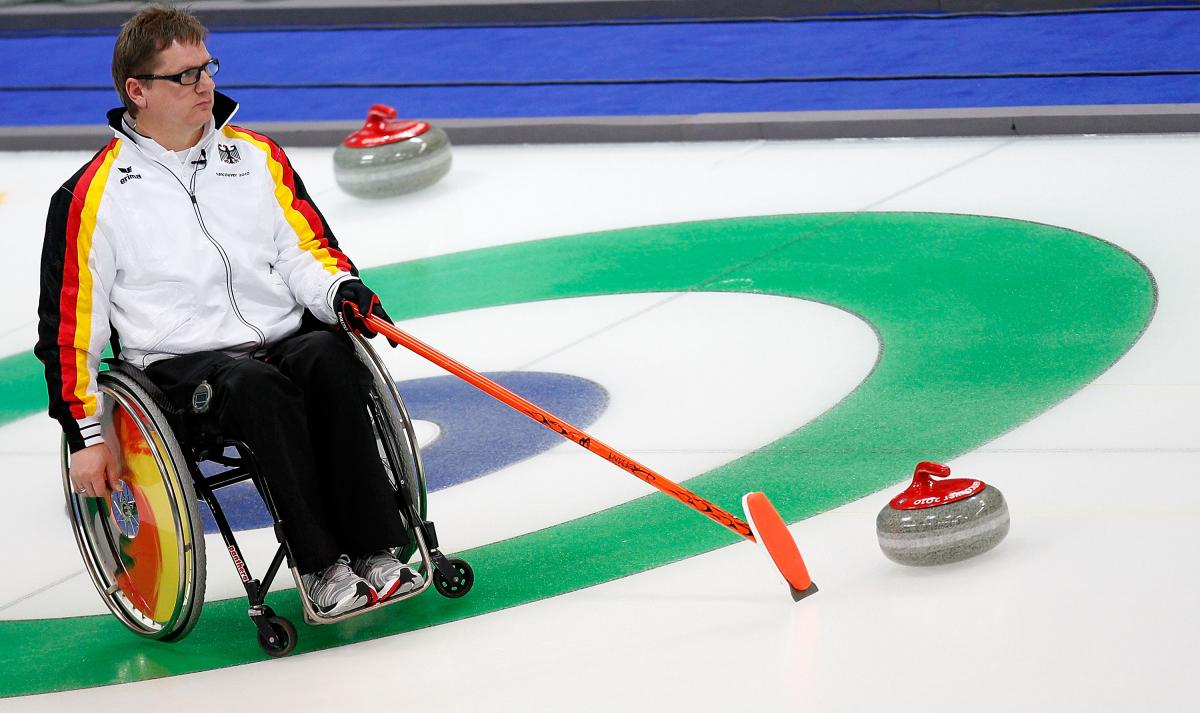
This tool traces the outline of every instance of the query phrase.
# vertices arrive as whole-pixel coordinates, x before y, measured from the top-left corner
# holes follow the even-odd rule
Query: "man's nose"
[[[199,79],[196,84],[198,90],[203,91],[211,90],[215,88],[215,81],[207,71],[201,70]]]

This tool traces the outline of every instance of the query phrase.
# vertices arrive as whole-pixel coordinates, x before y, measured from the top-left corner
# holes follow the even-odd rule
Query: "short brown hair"
[[[176,41],[182,44],[200,44],[208,35],[207,30],[188,9],[158,4],[151,4],[142,9],[123,24],[114,48],[112,67],[113,82],[123,103],[132,115],[136,115],[137,109],[125,90],[125,79],[138,75],[152,72],[157,55]]]

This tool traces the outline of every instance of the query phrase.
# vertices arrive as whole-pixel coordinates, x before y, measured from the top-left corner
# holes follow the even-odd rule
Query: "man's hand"
[[[334,301],[334,305],[340,322],[346,330],[372,338],[377,333],[367,325],[363,318],[370,314],[381,318],[391,323],[391,319],[383,309],[376,294],[359,280],[347,280],[339,285]],[[358,314],[351,309],[351,305],[357,306]]]
[[[111,451],[105,442],[79,450],[71,455],[70,464],[70,478],[73,490],[76,494],[87,497],[106,497],[114,491],[121,490],[124,486],[120,479],[120,471]]]

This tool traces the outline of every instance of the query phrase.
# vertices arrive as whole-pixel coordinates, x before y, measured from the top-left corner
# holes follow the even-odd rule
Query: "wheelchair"
[[[98,374],[103,436],[124,470],[125,489],[107,498],[91,498],[75,493],[69,479],[70,453],[64,438],[62,449],[62,479],[75,537],[87,571],[105,604],[124,626],[139,636],[166,642],[182,640],[197,624],[203,603],[206,579],[206,547],[196,495],[206,502],[244,587],[261,648],[271,657],[285,656],[294,649],[298,636],[295,626],[264,603],[266,595],[285,558],[295,580],[306,623],[329,625],[424,593],[432,585],[441,595],[455,599],[469,593],[475,578],[466,560],[444,556],[439,548],[434,524],[427,520],[425,479],[413,424],[386,366],[363,337],[347,333],[357,357],[374,377],[367,405],[376,443],[409,536],[409,544],[395,553],[405,563],[418,554],[417,569],[425,576],[423,586],[374,605],[330,617],[319,614],[304,595],[300,577],[283,534],[282,522],[249,446],[213,433],[194,433],[184,423],[184,416],[140,370],[117,359],[104,360],[108,367]],[[215,493],[222,488],[249,480],[257,487],[271,517],[279,547],[261,579],[253,577]],[[199,467],[206,462],[207,476]]]

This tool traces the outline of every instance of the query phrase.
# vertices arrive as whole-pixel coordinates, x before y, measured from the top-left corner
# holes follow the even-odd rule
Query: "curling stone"
[[[349,194],[364,198],[380,198],[406,194],[432,185],[448,173],[451,166],[451,147],[445,131],[422,121],[396,120],[396,110],[389,106],[377,104],[371,107],[363,127],[346,138],[334,153],[334,174],[338,185]]]
[[[949,466],[931,462],[921,462],[916,467],[911,485],[882,509],[877,518],[877,534],[880,547],[888,558],[901,564],[918,566],[944,564],[963,560],[982,553],[996,546],[1008,534],[1010,523],[1008,507],[1000,490],[979,480],[962,478],[946,479],[950,474]]]

